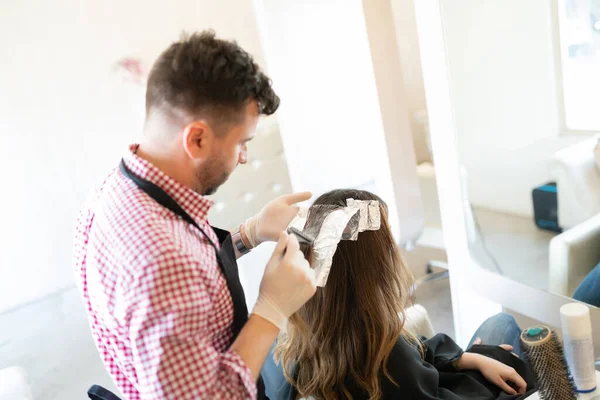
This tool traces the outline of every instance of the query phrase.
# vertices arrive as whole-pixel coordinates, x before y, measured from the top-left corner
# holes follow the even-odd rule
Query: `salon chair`
[[[427,310],[420,304],[416,304],[406,310],[406,318],[405,329],[410,332],[414,335],[429,338],[433,337],[435,335],[435,331],[430,320]]]
[[[88,395],[89,399],[94,400],[122,400],[118,396],[106,389],[98,385],[93,385],[88,391]]]
[[[549,290],[553,293],[571,297],[580,283],[594,268],[600,260],[600,213],[555,237],[551,240],[549,248]]]
[[[558,213],[559,225],[565,230],[573,228],[600,213],[600,169],[597,163],[596,157],[600,159],[600,155],[595,156],[595,149],[598,143],[600,136],[596,136],[565,148],[557,152],[552,158],[550,166],[550,174],[557,184],[558,192]]]
[[[600,262],[600,169],[596,159],[600,157],[598,145],[600,136],[596,136],[570,146],[559,151],[553,156],[550,171],[558,186],[558,211],[559,225],[564,229],[563,233],[553,238],[550,243],[549,272],[549,288],[551,292],[571,297],[582,279]]]

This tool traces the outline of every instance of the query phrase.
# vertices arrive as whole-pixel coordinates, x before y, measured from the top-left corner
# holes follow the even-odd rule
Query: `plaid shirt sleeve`
[[[209,333],[209,326],[221,311],[211,297],[217,295],[204,280],[210,278],[195,257],[183,255],[172,243],[157,243],[160,253],[146,258],[142,265],[135,266],[136,276],[132,277],[129,293],[127,297],[129,339],[132,347],[133,364],[135,365],[140,397],[146,399],[256,399],[256,384],[249,369],[238,355],[228,350],[221,352],[216,348],[216,339]]]

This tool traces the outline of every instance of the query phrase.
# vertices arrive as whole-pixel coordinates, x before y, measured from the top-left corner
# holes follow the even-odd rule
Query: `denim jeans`
[[[496,345],[507,344],[513,346],[513,353],[517,354],[521,359],[525,359],[524,355],[521,351],[520,347],[520,338],[521,330],[515,320],[511,315],[505,313],[501,313],[489,318],[481,325],[473,336],[467,348],[471,347],[473,343],[477,338],[481,338],[483,345]]]
[[[283,374],[283,370],[281,365],[276,364],[273,352],[275,347],[274,343],[269,353],[262,368],[261,372],[265,385],[266,394],[270,400],[287,399],[292,388],[290,383],[287,382]]]
[[[473,336],[468,347],[470,348],[474,341],[478,338],[482,338],[482,344],[489,345],[495,345],[508,344],[513,346],[513,352],[523,359],[525,359],[520,349],[520,336],[521,330],[512,316],[505,313],[500,313],[486,320],[479,328]],[[265,383],[267,396],[271,399],[286,399],[292,386],[285,380],[281,365],[277,365],[274,360],[273,353],[274,345],[266,360],[261,372]]]
[[[576,290],[573,296],[574,299],[584,302],[593,306],[600,307],[600,264],[598,264],[584,279],[580,284]]]

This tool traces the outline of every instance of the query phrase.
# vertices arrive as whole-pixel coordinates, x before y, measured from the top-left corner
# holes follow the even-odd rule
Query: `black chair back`
[[[88,391],[88,395],[89,399],[96,400],[122,400],[118,396],[106,389],[98,385],[92,385]]]

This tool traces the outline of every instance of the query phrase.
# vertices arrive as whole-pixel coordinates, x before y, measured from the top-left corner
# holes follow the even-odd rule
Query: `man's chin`
[[[229,173],[228,175],[223,176],[219,183],[210,186],[206,189],[203,191],[202,195],[205,196],[209,196],[215,194],[221,185],[225,183],[229,177]]]
[[[206,189],[202,195],[205,196],[209,196],[215,194],[218,190],[222,184],[223,183],[216,185],[210,187]]]
[[[217,191],[218,187],[211,187],[213,188],[209,188],[202,193],[203,196],[209,196],[215,194]]]

